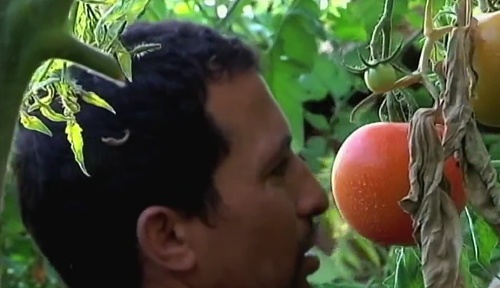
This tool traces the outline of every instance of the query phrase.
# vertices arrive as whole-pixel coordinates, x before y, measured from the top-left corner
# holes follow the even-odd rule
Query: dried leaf
[[[410,123],[410,191],[407,197],[403,198],[400,203],[403,209],[410,214],[414,222],[414,236],[422,251],[422,260],[425,288],[456,288],[458,284],[461,249],[463,241],[460,224],[460,218],[448,191],[444,190],[445,185],[443,177],[445,154],[434,126],[435,116],[438,109],[434,108],[418,109]]]
[[[477,22],[473,17],[467,21],[460,21],[469,25],[465,27],[458,27],[453,31],[450,41],[446,66],[447,74],[447,81],[443,104],[443,109],[447,131],[444,138],[443,145],[447,154],[456,153],[459,157],[464,171],[466,188],[469,193],[469,201],[494,229],[496,234],[500,236],[500,188],[497,183],[497,173],[491,162],[490,155],[482,139],[481,135],[473,118],[473,110],[468,100],[474,96],[474,88],[477,82],[477,76],[472,66],[472,58],[474,50],[475,29]],[[460,14],[470,17],[470,12],[466,1],[462,0]]]

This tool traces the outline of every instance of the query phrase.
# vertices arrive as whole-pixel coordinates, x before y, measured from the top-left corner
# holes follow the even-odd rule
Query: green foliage
[[[113,52],[125,74],[130,77],[130,54],[143,53],[159,47],[152,43],[128,52],[116,39],[127,23],[139,20],[158,21],[171,18],[186,19],[213,26],[226,32],[239,35],[261,50],[265,77],[274,96],[282,108],[291,125],[293,136],[293,149],[304,157],[326,190],[330,191],[330,168],[337,149],[350,133],[360,126],[378,120],[377,109],[364,109],[362,116],[353,123],[349,118],[354,106],[370,93],[364,85],[362,76],[350,73],[342,64],[361,65],[356,52],[368,44],[373,29],[383,10],[383,1],[315,0],[252,1],[248,0],[209,0],[205,1],[185,0],[83,0],[75,3],[70,16],[74,34],[80,39],[105,51]],[[323,219],[329,225],[329,243],[335,247],[330,254],[318,249],[322,264],[319,270],[309,278],[318,288],[379,287],[423,287],[419,252],[414,248],[380,247],[361,237],[346,226],[332,200],[332,206]],[[81,150],[86,141],[82,137],[82,129],[73,116],[80,111],[80,100],[90,103],[114,113],[113,108],[98,95],[84,91],[63,76],[68,63],[61,60],[50,60],[43,64],[34,75],[23,105],[20,122],[28,128],[48,135],[52,133],[41,120],[29,114],[38,109],[48,121],[65,122],[67,138],[81,169],[85,174],[85,156]],[[15,197],[15,187],[8,184],[5,209],[1,218],[0,241],[1,287],[37,287],[52,288],[61,287],[56,276],[33,245],[20,222]],[[485,287],[493,275],[492,265],[500,255],[497,238],[482,218],[467,210],[463,216],[465,245],[462,262],[469,287]],[[422,24],[423,0],[396,0],[393,15],[393,47],[401,40],[414,39]],[[494,159],[500,159],[500,136],[485,133],[484,139]],[[430,96],[420,88],[416,88],[418,106],[431,105]],[[56,100],[60,100],[66,110],[63,114],[55,113],[48,104]],[[420,44],[404,46],[411,63],[419,56],[410,49],[420,49]],[[441,7],[446,0],[436,1],[436,7]],[[55,90],[62,96],[55,100]],[[404,67],[409,71],[417,67]],[[396,59],[403,66],[402,59]],[[369,52],[361,49],[365,55]]]

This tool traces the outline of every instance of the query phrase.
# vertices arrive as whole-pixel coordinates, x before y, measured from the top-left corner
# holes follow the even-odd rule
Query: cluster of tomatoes
[[[348,224],[361,235],[381,245],[399,245],[408,246],[415,245],[411,217],[399,206],[399,201],[408,194],[410,187],[409,174],[408,123],[399,123],[381,122],[369,124],[359,128],[346,139],[337,154],[332,170],[332,190],[337,207]],[[477,15],[478,24],[474,44],[473,67],[479,77],[475,92],[476,98],[470,100],[477,122],[492,127],[500,127],[500,117],[498,113],[500,105],[500,97],[496,96],[498,76],[500,72],[500,54],[498,50],[500,46],[500,12]],[[459,213],[464,209],[467,199],[463,184],[463,176],[457,160],[452,157],[445,161],[444,177],[449,181],[451,188],[451,197]],[[385,91],[393,85],[397,78],[394,68],[389,64],[383,64],[365,71],[365,83],[372,92]],[[443,127],[438,125],[435,131],[442,137]]]

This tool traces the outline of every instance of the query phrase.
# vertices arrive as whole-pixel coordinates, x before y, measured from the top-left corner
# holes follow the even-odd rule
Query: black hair
[[[205,217],[208,209],[217,206],[218,199],[212,176],[218,165],[229,152],[229,144],[206,110],[207,86],[222,76],[258,69],[258,58],[254,50],[236,38],[222,35],[210,27],[183,21],[165,21],[157,23],[136,23],[128,27],[122,35],[121,40],[125,47],[131,50],[141,44],[158,43],[162,48],[133,57],[132,63],[133,81],[121,88],[80,68],[71,70],[71,76],[82,89],[96,93],[114,108],[116,115],[102,108],[81,102],[81,111],[75,115],[83,130],[85,164],[90,177],[86,176],[76,163],[65,133],[65,123],[46,121],[39,112],[35,112],[53,132],[52,137],[20,127],[15,140],[13,168],[17,181],[22,221],[37,245],[69,288],[114,287],[140,287],[142,279],[136,239],[136,222],[141,212],[150,205],[161,205],[173,208],[189,217]],[[102,137],[123,138],[129,131],[129,137],[121,146],[103,142]],[[61,105],[54,102],[55,110]]]

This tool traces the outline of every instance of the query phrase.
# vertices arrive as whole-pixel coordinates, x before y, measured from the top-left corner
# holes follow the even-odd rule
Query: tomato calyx
[[[390,64],[395,61],[393,60],[398,57],[402,52],[405,45],[403,41],[401,41],[394,51],[387,57],[380,59],[375,59],[371,56],[368,60],[364,58],[360,51],[357,52],[358,58],[363,65],[359,67],[347,65],[346,63],[343,63],[343,66],[349,71],[356,74],[363,73],[370,69],[375,68],[380,65]],[[395,67],[399,70],[403,70],[398,67],[393,65]]]

